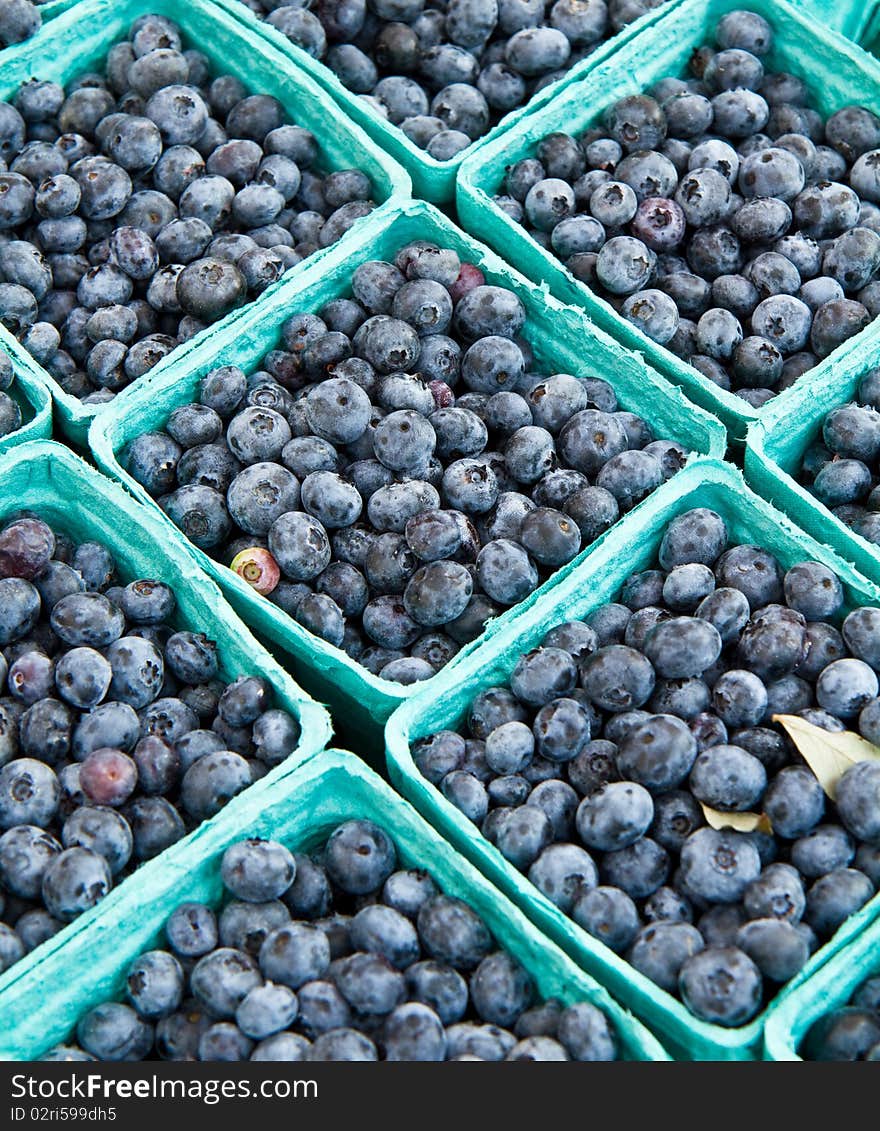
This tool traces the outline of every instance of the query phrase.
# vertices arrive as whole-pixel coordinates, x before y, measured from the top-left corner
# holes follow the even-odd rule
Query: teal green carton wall
[[[614,311],[610,305],[573,277],[561,262],[545,251],[491,200],[503,181],[505,167],[533,153],[540,139],[555,129],[578,134],[600,119],[603,111],[619,98],[643,91],[664,76],[685,74],[692,49],[711,40],[716,23],[725,12],[746,6],[767,16],[775,30],[775,48],[767,60],[768,68],[802,74],[809,86],[817,109],[827,114],[854,102],[876,107],[880,101],[880,63],[851,42],[819,25],[809,12],[794,8],[784,0],[754,0],[745,6],[741,0],[686,0],[661,11],[659,18],[636,39],[628,41],[609,59],[588,69],[581,81],[569,83],[546,105],[521,120],[463,163],[457,186],[457,203],[463,227],[477,233],[531,279],[547,281],[556,297],[584,308],[592,319],[630,349],[641,351],[653,366],[685,389],[690,397],[723,420],[735,441],[743,442],[747,427],[763,413],[718,387],[663,347],[659,347]],[[874,323],[801,380],[817,387],[832,377],[840,361],[856,350],[867,356],[880,350],[880,323]]]
[[[361,125],[378,144],[407,170],[412,179],[415,196],[440,204],[453,200],[457,174],[465,157],[475,153],[486,141],[500,136],[511,125],[547,102],[559,90],[599,60],[613,56],[620,46],[657,20],[658,10],[651,11],[600,46],[588,59],[572,68],[559,82],[534,95],[524,107],[509,113],[490,131],[461,154],[447,161],[438,161],[408,139],[406,135],[361,98],[346,88],[329,68],[292,43],[279,31],[256,16],[240,0],[215,0],[256,35],[261,35],[280,52],[285,53],[300,67],[307,72],[331,95],[345,115]]]
[[[275,347],[282,322],[296,312],[314,312],[332,298],[350,294],[350,277],[357,263],[373,258],[392,258],[397,250],[411,240],[429,238],[454,249],[464,258],[478,264],[490,281],[514,289],[528,309],[525,335],[531,339],[538,363],[550,372],[592,373],[611,381],[623,407],[643,414],[659,436],[677,438],[693,451],[710,455],[723,454],[725,439],[723,427],[650,369],[640,356],[620,349],[604,334],[590,325],[577,311],[566,308],[516,274],[486,248],[465,236],[432,206],[414,202],[368,222],[351,242],[280,290],[256,310],[214,337],[165,374],[148,375],[138,388],[122,394],[96,419],[89,438],[98,465],[157,511],[157,504],[124,470],[126,447],[138,433],[163,426],[173,408],[194,398],[200,378],[214,366],[232,363],[252,372],[268,349]],[[378,734],[392,710],[417,690],[373,676],[338,649],[310,634],[229,570],[190,545],[197,562],[218,582],[247,624],[295,658],[299,680],[318,697],[338,708],[353,725]],[[507,614],[490,623],[489,634],[505,621]],[[453,662],[480,645],[478,641],[466,647]],[[554,575],[562,577],[571,565]]]
[[[824,27],[830,28],[857,42],[862,42],[862,38],[870,23],[876,7],[873,3],[866,3],[862,0],[801,0],[799,7],[807,13],[815,16]]]
[[[880,6],[875,0],[870,3],[863,3],[858,0],[846,0],[836,12],[834,0],[812,0],[821,4],[820,18],[828,18],[832,27],[838,28],[848,38],[862,45],[865,50],[875,55],[880,47]]]
[[[323,169],[361,168],[372,179],[376,202],[385,207],[390,200],[409,197],[412,185],[405,171],[353,123],[341,116],[331,98],[288,57],[280,55],[263,39],[250,34],[242,24],[209,0],[87,0],[81,0],[45,25],[34,38],[3,53],[0,75],[0,99],[11,100],[21,83],[33,77],[64,83],[102,65],[111,46],[125,37],[132,22],[140,15],[154,12],[167,15],[180,25],[186,41],[197,46],[209,59],[216,72],[236,75],[250,91],[274,95],[281,103],[289,117],[314,132],[319,142]],[[30,359],[53,395],[59,427],[74,443],[85,445],[89,426],[98,409],[66,393],[47,371]],[[298,264],[249,306],[236,311],[181,346],[155,368],[162,369],[187,357],[192,349],[269,298],[275,289],[304,268]],[[6,329],[0,326],[0,348],[20,358],[26,353]],[[323,259],[327,252],[322,250],[305,262],[310,265]],[[355,233],[363,221],[354,224]]]
[[[657,1040],[595,981],[583,973],[429,827],[415,811],[353,755],[330,750],[268,788],[255,787],[241,798],[233,816],[231,805],[217,819],[140,871],[140,892],[114,892],[104,901],[88,932],[79,932],[64,948],[46,957],[2,999],[4,1024],[0,1036],[0,1059],[32,1060],[68,1038],[78,1019],[95,1004],[123,996],[127,965],[144,950],[164,943],[163,926],[172,910],[185,900],[219,904],[223,889],[219,866],[225,848],[246,836],[278,839],[293,851],[308,852],[318,847],[338,824],[349,819],[369,819],[386,829],[397,845],[399,859],[403,866],[427,870],[443,891],[468,903],[484,920],[500,945],[513,955],[533,977],[542,999],[557,997],[567,1004],[586,1000],[603,1009],[616,1026],[624,1059],[661,1062],[669,1058]]]
[[[801,1042],[812,1024],[832,1010],[847,1005],[852,994],[864,980],[880,973],[880,921],[875,917],[853,941],[838,951],[811,979],[772,1010],[766,1024],[764,1044],[765,1059],[776,1061],[798,1061],[802,1059],[799,1053]]]
[[[223,599],[218,588],[203,575],[189,556],[176,547],[154,515],[68,450],[52,442],[38,441],[17,447],[0,460],[0,521],[24,508],[36,511],[52,526],[78,541],[95,540],[106,544],[115,556],[121,575],[128,580],[147,577],[164,579],[173,585],[178,605],[173,622],[205,633],[218,644],[221,677],[229,681],[243,674],[260,674],[271,684],[277,704],[298,717],[302,730],[300,745],[292,756],[258,783],[261,793],[288,775],[297,765],[323,751],[333,734],[328,713],[296,685],[264,648],[260,647]],[[16,1000],[20,983],[49,956],[61,951],[69,939],[87,936],[100,909],[99,904],[0,976],[0,1015],[5,1038],[15,1030],[14,1014],[7,1011],[7,1003]],[[115,900],[129,891],[136,902],[142,892],[140,877],[157,862],[149,863],[124,882],[107,898]],[[34,999],[21,996],[23,1013],[34,1007]],[[234,821],[236,798],[229,807]],[[184,839],[187,844],[198,832]]]
[[[537,646],[549,629],[568,620],[579,619],[601,604],[616,600],[622,583],[633,572],[653,567],[664,530],[672,518],[694,507],[709,507],[725,517],[732,543],[753,543],[770,549],[786,568],[800,560],[822,560],[839,574],[845,589],[847,607],[863,604],[880,605],[880,590],[747,489],[736,468],[722,462],[705,460],[686,468],[670,485],[675,491],[648,499],[630,523],[606,538],[602,546],[548,594],[508,622],[473,659],[436,678],[434,685],[394,713],[385,731],[390,780],[441,833],[583,967],[648,1024],[670,1050],[688,1059],[752,1059],[760,1057],[764,1013],[742,1028],[726,1029],[697,1020],[679,1001],[663,991],[570,920],[505,859],[455,807],[418,772],[409,749],[413,741],[445,728],[457,729],[477,693],[488,687],[506,683],[519,656]],[[813,956],[794,981],[780,994],[780,1000],[799,986],[879,912],[880,895],[842,927],[836,936]]]
[[[815,440],[820,439],[825,418],[831,410],[854,400],[861,379],[866,373],[866,358],[859,352],[840,364],[819,384],[798,384],[780,396],[748,430],[744,462],[746,478],[752,487],[786,513],[819,541],[825,543],[874,581],[880,583],[880,546],[867,540],[846,525],[798,479],[806,449]]]
[[[34,440],[49,439],[52,433],[52,403],[49,390],[35,363],[26,355],[13,358],[14,382],[8,393],[20,407],[22,415],[22,427],[0,439],[0,456],[19,444]]]

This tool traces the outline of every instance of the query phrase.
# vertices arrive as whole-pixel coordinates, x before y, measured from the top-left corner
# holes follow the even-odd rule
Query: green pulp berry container
[[[880,545],[870,542],[850,528],[799,481],[805,450],[816,440],[821,441],[823,422],[830,411],[855,399],[859,383],[866,370],[865,358],[853,354],[847,361],[839,364],[821,385],[799,383],[771,403],[760,421],[753,424],[748,431],[744,462],[746,478],[754,489],[793,518],[800,526],[820,541],[834,548],[840,556],[851,562],[868,577],[880,584]]]
[[[864,36],[871,23],[875,10],[875,3],[865,3],[861,0],[803,0],[798,6],[810,13],[826,27],[837,31],[858,43],[864,43]]]
[[[812,0],[821,5],[820,18],[827,19],[831,26],[838,27],[848,38],[852,39],[873,55],[880,55],[880,5],[874,0],[867,4],[852,0],[840,5],[838,12],[834,11],[835,5],[834,0]],[[825,9],[831,9],[826,15]]]
[[[300,745],[285,763],[275,768],[253,788],[262,792],[288,775],[298,765],[324,749],[333,733],[328,713],[304,693],[248,631],[224,601],[218,589],[176,545],[154,515],[64,447],[53,442],[37,441],[19,446],[0,460],[0,523],[24,509],[36,512],[53,527],[77,541],[98,540],[114,553],[121,577],[127,581],[147,577],[161,578],[173,585],[178,604],[172,623],[204,633],[218,644],[222,678],[229,681],[246,674],[260,675],[271,684],[275,703],[298,718],[302,731]],[[16,1031],[6,1003],[16,1000],[17,988],[49,956],[64,950],[68,940],[89,935],[89,926],[101,912],[101,904],[73,922],[0,976],[0,1014],[7,1039]],[[144,907],[142,876],[162,866],[160,857],[137,870],[137,878],[124,880],[108,899],[127,895],[140,909]],[[244,795],[239,795],[225,810],[231,823]],[[217,821],[215,817],[179,843],[188,843]]]
[[[23,442],[50,439],[52,432],[52,402],[48,387],[35,362],[27,355],[19,354],[13,358],[14,380],[8,394],[19,405],[22,415],[22,425],[16,430],[0,438],[0,456]]]
[[[639,355],[622,350],[577,311],[566,308],[523,279],[487,249],[464,235],[434,207],[423,203],[411,203],[369,220],[347,244],[276,292],[255,310],[242,316],[235,325],[219,331],[172,370],[146,377],[137,388],[122,394],[99,415],[90,432],[90,443],[99,466],[155,510],[159,507],[125,470],[127,445],[142,432],[162,428],[173,408],[196,398],[200,377],[217,365],[237,364],[247,372],[257,369],[264,354],[278,343],[281,324],[294,313],[315,312],[331,299],[350,295],[351,275],[358,263],[373,259],[393,259],[398,249],[414,239],[429,239],[457,251],[463,259],[478,264],[491,282],[511,288],[522,298],[528,314],[524,332],[534,348],[538,365],[546,371],[601,375],[614,385],[622,406],[644,415],[659,436],[677,439],[694,452],[716,456],[724,452],[724,430],[716,420],[689,403],[679,390],[656,375]],[[297,678],[322,701],[339,710],[352,727],[378,733],[395,707],[418,690],[375,677],[337,648],[307,632],[272,603],[254,592],[241,578],[191,545],[196,560],[219,584],[248,625],[295,658]],[[507,614],[490,625],[490,633],[507,618]],[[162,514],[176,538],[184,538]],[[555,575],[556,580],[571,569],[571,564]]]
[[[188,0],[184,5],[174,0],[81,0],[44,26],[34,38],[4,53],[0,79],[0,99],[11,101],[20,85],[32,77],[66,84],[81,74],[101,67],[112,45],[125,38],[132,23],[142,15],[156,13],[168,16],[180,26],[187,46],[196,47],[206,55],[216,73],[236,75],[249,91],[274,95],[283,105],[288,118],[311,130],[318,139],[322,170],[360,168],[372,181],[376,203],[384,207],[391,198],[409,198],[411,187],[409,176],[356,125],[344,119],[329,96],[287,57],[281,55],[210,0]],[[99,406],[83,404],[81,400],[66,393],[42,366],[36,366],[53,395],[59,425],[66,436],[79,445],[86,444],[88,428]],[[252,303],[236,311],[176,349],[153,372],[178,363],[202,342],[209,341],[224,327],[233,325],[245,311],[259,309],[279,285],[303,271],[299,264]],[[6,329],[0,326],[0,348],[20,358],[26,352]],[[321,262],[327,253],[320,250],[307,263]]]
[[[499,250],[529,278],[544,280],[559,299],[583,307],[592,319],[630,349],[640,351],[655,368],[683,387],[692,399],[722,419],[734,441],[743,442],[748,425],[769,410],[755,410],[735,394],[724,391],[666,349],[657,345],[615,312],[611,305],[582,283],[493,202],[493,195],[501,192],[507,166],[534,154],[538,142],[553,130],[579,134],[601,120],[603,112],[621,98],[644,91],[664,76],[685,75],[692,50],[712,40],[719,17],[744,5],[766,17],[775,29],[775,47],[766,61],[768,70],[785,70],[802,75],[810,87],[813,105],[826,115],[852,103],[880,106],[880,63],[851,42],[817,24],[817,20],[783,0],[756,0],[746,6],[739,0],[685,0],[670,7],[635,39],[625,43],[612,58],[590,67],[579,81],[570,83],[545,106],[520,121],[500,137],[488,143],[463,164],[457,187],[457,204],[462,225]],[[880,349],[880,323],[875,322],[812,370],[798,383],[815,389],[832,380],[839,364],[854,351],[868,358]]]
[[[880,972],[880,923],[875,917],[850,944],[842,948],[810,979],[770,1012],[764,1033],[764,1059],[776,1061],[800,1061],[799,1048],[804,1037],[812,1024],[834,1009],[845,1006],[853,993],[864,980]]]
[[[411,141],[401,129],[393,124],[361,97],[344,86],[329,67],[294,44],[278,30],[258,17],[240,0],[215,0],[254,33],[263,37],[278,51],[286,54],[313,77],[333,98],[344,113],[364,128],[377,143],[406,169],[412,179],[414,195],[440,205],[454,199],[456,178],[464,158],[477,152],[486,141],[500,137],[509,126],[548,102],[555,93],[599,60],[611,57],[625,43],[653,24],[658,16],[658,9],[652,10],[599,46],[589,58],[576,65],[556,83],[535,94],[526,105],[505,115],[495,127],[461,153],[446,161],[439,161]]]
[[[608,535],[599,549],[540,600],[514,618],[473,658],[436,678],[435,684],[392,715],[386,730],[387,763],[391,780],[411,803],[544,931],[644,1021],[673,1053],[692,1060],[758,1058],[765,1013],[741,1028],[729,1029],[699,1021],[678,1001],[576,925],[534,887],[417,769],[410,750],[415,741],[443,729],[457,729],[464,721],[475,696],[485,688],[507,683],[519,656],[538,646],[551,627],[578,618],[615,599],[630,573],[653,567],[664,531],[673,518],[695,507],[709,507],[722,515],[728,525],[731,543],[753,543],[771,550],[785,567],[806,559],[824,561],[840,576],[845,588],[847,606],[880,605],[880,590],[826,548],[819,545],[747,488],[735,467],[717,460],[694,462],[669,484],[670,491],[650,497],[626,525]],[[820,949],[781,995],[786,996],[861,928],[869,912],[861,912],[848,921],[830,943]]]
[[[427,870],[444,893],[467,902],[483,919],[497,940],[531,974],[542,999],[557,997],[567,1004],[586,1000],[602,1009],[617,1027],[623,1059],[660,1062],[670,1059],[656,1039],[601,986],[577,967],[428,826],[417,813],[354,755],[332,749],[266,788],[262,782],[246,793],[233,814],[232,807],[141,872],[140,892],[122,888],[106,898],[93,922],[70,937],[64,947],[46,955],[3,1000],[4,1023],[0,1037],[0,1059],[24,1061],[37,1059],[55,1044],[66,1041],[82,1015],[97,1004],[124,997],[126,968],[144,950],[165,946],[164,926],[171,912],[183,902],[196,901],[218,906],[223,895],[220,867],[224,849],[246,837],[273,838],[299,854],[317,850],[337,825],[351,819],[371,820],[385,829],[394,840],[401,866]]]

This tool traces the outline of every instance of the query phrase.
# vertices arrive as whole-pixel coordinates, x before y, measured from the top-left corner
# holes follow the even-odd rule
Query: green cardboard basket
[[[771,1010],[766,1024],[764,1038],[764,1059],[776,1061],[802,1061],[798,1049],[811,1024],[833,1009],[847,1004],[852,994],[863,980],[880,972],[880,923],[875,919],[848,945],[840,949],[811,979]]]
[[[880,546],[867,540],[846,525],[798,479],[807,446],[820,438],[825,417],[833,409],[854,400],[860,380],[868,367],[864,356],[859,352],[837,366],[821,385],[798,383],[769,406],[762,418],[749,428],[744,461],[746,478],[752,487],[790,516],[818,540],[834,548],[840,556],[851,562],[868,577],[880,584]]]
[[[869,26],[874,9],[874,3],[864,3],[864,0],[803,0],[799,6],[813,13],[816,18],[822,21],[823,26],[835,30],[857,43],[863,43],[866,30]]]
[[[157,503],[124,471],[124,451],[133,438],[144,431],[163,426],[173,408],[193,399],[203,373],[218,365],[234,363],[251,372],[266,352],[277,344],[281,323],[295,312],[314,312],[335,296],[350,295],[350,277],[357,263],[374,258],[392,258],[401,245],[418,238],[428,238],[455,249],[466,259],[479,264],[490,280],[511,288],[520,295],[527,307],[526,335],[532,342],[539,363],[549,370],[599,374],[613,383],[623,406],[644,414],[659,435],[678,439],[695,452],[718,456],[724,449],[724,430],[716,420],[690,404],[680,391],[653,373],[640,356],[619,349],[608,336],[592,327],[579,312],[564,307],[511,270],[495,254],[464,235],[430,204],[412,203],[367,222],[350,242],[279,290],[254,310],[189,354],[186,365],[179,364],[163,374],[149,375],[106,407],[93,424],[89,439],[98,465],[158,512]],[[316,697],[342,710],[351,725],[378,732],[394,708],[417,690],[373,676],[338,649],[307,632],[272,603],[259,596],[233,572],[190,545],[196,560],[218,583],[249,626],[284,649],[298,661],[297,676]],[[558,580],[572,565],[554,575]],[[492,622],[491,631],[507,617]]]
[[[477,655],[451,672],[441,673],[431,687],[394,713],[386,730],[387,763],[391,780],[427,819],[573,958],[648,1024],[671,1050],[688,1059],[752,1059],[758,1057],[765,1013],[741,1028],[727,1029],[699,1021],[680,1003],[575,924],[533,886],[416,768],[409,748],[414,741],[442,729],[458,728],[475,696],[484,688],[506,683],[520,655],[537,646],[549,629],[565,621],[581,618],[597,607],[616,599],[623,581],[633,572],[653,566],[664,531],[674,517],[697,506],[713,508],[727,520],[732,543],[755,543],[772,550],[786,567],[804,559],[822,560],[837,572],[845,587],[847,605],[880,604],[880,591],[825,547],[820,546],[746,487],[738,471],[726,462],[705,460],[691,465],[672,481],[670,492],[647,499],[629,523],[608,535],[599,549],[541,600],[509,621]],[[875,897],[871,910],[862,911],[845,924],[832,941],[818,951],[780,997],[804,981],[877,912],[880,897]]]
[[[122,889],[108,896],[88,928],[74,933],[63,948],[45,956],[2,1000],[4,1022],[0,1036],[0,1059],[22,1061],[36,1059],[55,1044],[67,1041],[79,1018],[94,1005],[123,996],[127,966],[141,952],[164,943],[164,925],[171,911],[185,900],[219,904],[223,893],[220,865],[224,849],[246,836],[274,838],[295,852],[309,852],[319,847],[338,823],[351,819],[371,819],[387,830],[395,842],[401,865],[427,870],[444,892],[467,902],[484,920],[499,943],[531,973],[542,998],[558,997],[567,1004],[586,1000],[600,1007],[615,1024],[626,1060],[665,1061],[670,1058],[655,1038],[594,980],[582,972],[426,824],[417,813],[354,755],[334,749],[300,767],[268,789],[257,785],[245,795],[233,815],[231,806],[186,841],[168,850],[159,861],[142,869],[140,892]]]
[[[457,187],[457,204],[463,227],[477,233],[531,279],[543,279],[560,299],[583,307],[592,319],[629,348],[641,351],[654,367],[683,387],[691,398],[723,419],[735,441],[743,442],[748,425],[768,409],[756,410],[738,397],[719,388],[671,352],[651,341],[587,286],[577,281],[558,259],[540,247],[527,232],[491,200],[502,184],[506,167],[533,153],[538,142],[551,131],[580,133],[599,120],[604,110],[620,98],[643,91],[664,76],[685,74],[692,49],[711,41],[718,18],[732,9],[748,7],[768,17],[776,32],[775,47],[767,62],[770,69],[801,73],[810,85],[814,105],[826,114],[852,102],[880,105],[880,63],[851,42],[819,25],[817,19],[781,0],[685,0],[666,9],[642,34],[622,45],[613,58],[589,69],[581,80],[566,85],[550,103],[516,123],[500,137],[489,142],[463,164]],[[812,370],[799,384],[816,388],[833,379],[838,364],[854,351],[868,357],[880,347],[880,323],[875,322]]]
[[[600,45],[590,57],[575,66],[558,82],[536,94],[526,105],[505,115],[499,123],[462,153],[446,161],[438,161],[408,139],[399,127],[393,125],[362,98],[346,88],[328,67],[295,45],[276,29],[259,18],[245,5],[235,0],[215,0],[254,33],[260,35],[311,75],[333,98],[346,115],[361,125],[380,146],[402,164],[411,177],[415,196],[440,204],[453,200],[457,174],[464,158],[476,152],[487,140],[500,137],[508,127],[548,102],[554,94],[598,62],[611,56],[624,44],[657,21],[658,9],[651,11]]]
[[[839,26],[845,36],[852,39],[873,55],[880,55],[880,4],[875,0],[863,4],[856,0],[849,0],[842,7],[843,11],[837,14],[829,13],[827,17],[835,28]],[[823,8],[834,6],[834,0],[813,0],[822,4]],[[823,11],[821,17],[826,18]]]
[[[177,22],[188,41],[204,53],[218,72],[236,75],[248,89],[278,97],[288,115],[317,135],[324,169],[342,169],[357,166],[371,178],[377,203],[384,209],[391,198],[407,198],[412,190],[408,175],[356,125],[342,118],[331,98],[290,59],[279,54],[262,38],[255,37],[227,12],[209,0],[80,0],[45,25],[34,38],[4,52],[0,81],[0,99],[11,100],[21,83],[32,77],[64,83],[102,64],[111,46],[125,37],[132,22],[141,14],[163,13]],[[88,405],[65,392],[42,367],[36,366],[54,396],[60,428],[73,442],[85,445],[89,425],[100,406]],[[176,349],[154,372],[181,361],[191,350],[237,320],[248,310],[258,309],[280,284],[302,272],[299,264],[252,303],[236,311]],[[8,331],[0,326],[0,347],[19,357],[26,352]],[[322,260],[327,253],[322,249],[306,262],[311,265]]]
[[[48,388],[36,365],[29,356],[13,356],[15,378],[9,394],[20,406],[22,414],[22,427],[0,439],[0,456],[17,445],[28,441],[49,439],[52,432],[52,403]]]
[[[135,503],[118,485],[112,483],[58,443],[37,441],[19,446],[0,460],[0,521],[24,508],[36,511],[55,528],[78,540],[98,540],[113,551],[122,576],[128,579],[156,576],[173,584],[178,604],[173,622],[200,630],[218,642],[222,677],[230,681],[242,674],[259,674],[271,683],[277,704],[297,717],[303,730],[299,748],[284,764],[275,768],[251,789],[264,792],[289,774],[299,764],[323,750],[333,733],[326,710],[308,697],[266,651],[260,647],[224,601],[219,591],[174,543],[152,513]],[[64,948],[67,941],[85,934],[101,908],[95,908],[83,915],[0,976],[0,1014],[7,1037],[12,1030],[6,1006],[8,992],[15,1001],[15,987],[49,956]],[[128,892],[140,908],[144,905],[141,876],[156,865],[153,861],[138,869],[136,882],[123,881],[109,898]],[[234,824],[237,805],[244,795],[240,795],[223,810]],[[215,817],[179,843],[188,843],[217,821]]]

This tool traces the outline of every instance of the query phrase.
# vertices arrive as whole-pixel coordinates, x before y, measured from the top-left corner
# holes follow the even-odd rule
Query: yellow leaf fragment
[[[715,830],[730,829],[742,832],[749,832],[757,830],[764,832],[771,832],[770,822],[766,815],[749,812],[728,812],[716,810],[701,803],[703,813],[708,825]]]
[[[816,777],[828,797],[834,800],[839,781],[848,769],[859,762],[869,760],[880,760],[880,749],[853,732],[829,732],[808,722],[799,716],[785,715],[774,715],[773,720],[782,726]]]

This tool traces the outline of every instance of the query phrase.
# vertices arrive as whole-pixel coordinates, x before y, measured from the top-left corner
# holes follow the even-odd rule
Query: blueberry
[[[724,673],[716,683],[712,692],[712,705],[719,718],[728,727],[745,727],[757,725],[764,716],[768,706],[768,692],[763,682],[750,671],[734,669]]]
[[[687,726],[680,720],[670,715],[656,715],[632,729],[620,745],[617,754],[617,764],[623,776],[653,792],[662,793],[677,786],[689,772],[697,755],[696,741]]]
[[[426,902],[419,911],[417,921],[418,932],[423,948],[430,957],[440,962],[453,966],[462,971],[474,970],[491,950],[492,940],[486,927],[471,909],[461,901],[438,894]]]
[[[44,873],[41,888],[43,901],[51,916],[63,922],[70,922],[79,915],[95,906],[110,891],[112,884],[110,869],[104,858],[88,848],[71,846],[53,858]]]
[[[634,902],[626,893],[615,887],[598,886],[579,893],[576,897],[571,913],[575,922],[590,934],[597,938],[617,953],[625,951],[632,943],[640,927],[639,915]]]
[[[42,828],[49,824],[57,810],[60,798],[60,789],[56,775],[47,765],[32,758],[17,758],[4,765],[0,771],[0,827],[7,830],[19,825],[34,825]]]
[[[189,984],[194,996],[212,1016],[221,1019],[233,1017],[240,1004],[255,987],[261,984],[261,976],[253,959],[248,955],[232,948],[221,947],[213,950],[200,958],[191,971]]]
[[[820,674],[816,686],[816,697],[820,706],[842,720],[855,717],[869,701],[876,697],[878,689],[876,673],[863,661],[855,659],[842,659],[831,662]]]
[[[559,1039],[573,1060],[594,1062],[609,1061],[616,1059],[618,1052],[617,1036],[607,1017],[595,1006],[585,1001],[570,1006],[563,1011],[559,1019],[558,1034]]]
[[[747,954],[735,947],[709,947],[687,960],[682,967],[679,981],[682,997],[689,1009],[700,1019],[728,1027],[736,1027],[749,1021],[760,1010],[762,995],[762,985],[760,971]]]
[[[152,1019],[169,1015],[177,1009],[181,1002],[183,987],[183,974],[179,962],[166,951],[154,950],[143,953],[129,966],[126,978],[126,988],[129,999],[141,1018]]]
[[[854,1008],[843,1008],[832,1011],[821,1017],[811,1025],[805,1036],[802,1052],[806,1059],[820,1061],[852,1061],[866,1058],[880,1037],[876,1019],[872,1012]]]
[[[49,864],[63,850],[57,841],[42,829],[34,825],[20,824],[9,828],[0,838],[0,877],[7,892],[24,899],[36,899],[40,894],[43,877]]]
[[[326,1032],[346,1027],[351,1022],[351,1011],[345,999],[331,981],[318,979],[303,984],[297,992],[299,1010],[298,1025],[312,1039]]]
[[[686,963],[704,949],[704,941],[697,928],[691,924],[678,922],[661,922],[646,926],[640,929],[627,955],[629,962],[643,975],[668,992],[674,992],[678,984],[679,976]]]
[[[260,902],[277,898],[285,892],[295,878],[295,865],[291,855],[282,845],[270,841],[251,840],[239,842],[224,853],[221,869],[224,884],[237,898],[255,902]]]
[[[760,858],[754,846],[744,835],[727,830],[721,831],[705,828],[697,830],[689,836],[681,851],[681,863],[682,875],[689,889],[703,898],[722,903],[737,901],[760,872]]]
[[[807,892],[806,921],[822,939],[830,937],[846,919],[867,902],[874,893],[873,883],[864,873],[852,868],[838,868],[817,879]]]
[[[350,821],[340,826],[329,839],[325,852],[325,865],[332,880],[343,889],[354,894],[362,894],[379,887],[394,869],[395,856],[394,847],[385,833],[375,825],[365,821]]]
[[[130,860],[133,849],[133,837],[127,820],[113,809],[84,806],[74,811],[64,824],[62,832],[62,840],[65,848],[78,847],[88,848],[105,858],[114,876],[122,872]]]
[[[183,807],[192,818],[200,821],[217,813],[231,798],[251,784],[251,775],[249,765],[243,757],[230,750],[207,754],[195,762],[184,774],[181,785],[181,799]]]
[[[649,896],[644,905],[644,913],[649,922],[693,922],[693,910],[686,897],[680,894],[670,887],[660,887]]]
[[[169,944],[177,955],[184,958],[197,958],[209,953],[216,947],[218,938],[216,919],[212,910],[203,904],[193,903],[184,903],[174,910],[167,921],[165,931]]]
[[[874,821],[872,800],[878,787],[878,775],[873,772],[876,768],[872,762],[866,761],[850,767],[844,774],[839,783],[836,798],[839,816],[846,829],[861,841],[874,845],[880,837],[880,830]]]
[[[414,1001],[428,1006],[436,1015],[444,1025],[449,1025],[463,1018],[468,1002],[468,988],[460,974],[452,968],[433,961],[416,962],[408,968],[406,975],[409,992]]]
[[[654,809],[649,792],[635,782],[608,782],[581,801],[577,811],[576,822],[578,835],[586,846],[604,851],[616,851],[632,844],[647,831],[653,819]]]
[[[757,806],[766,787],[767,778],[764,767],[755,756],[736,746],[717,745],[701,753],[694,764],[690,779],[690,786],[696,797],[711,808],[727,811],[734,810],[748,810]]]
[[[534,987],[530,976],[519,964],[504,951],[496,951],[483,959],[471,977],[470,988],[472,1002],[478,1016],[486,1023],[509,1027],[523,1011],[531,1005],[534,993]]]
[[[665,882],[669,871],[669,858],[665,850],[648,837],[642,837],[625,847],[608,853],[603,859],[600,873],[604,883],[619,888],[635,899],[641,899],[650,895]]]
[[[76,1028],[77,1040],[84,1050],[101,1061],[138,1061],[148,1054],[153,1042],[153,1029],[130,1006],[112,1002],[96,1006],[83,1017]]]
[[[600,708],[614,712],[626,711],[640,706],[646,702],[654,688],[655,676],[650,662],[638,652],[623,645],[610,645],[600,649],[585,661],[581,675],[582,685],[589,699]]]
[[[769,784],[764,799],[764,810],[771,821],[775,834],[790,839],[797,839],[809,833],[822,818],[825,807],[824,793],[814,775],[806,768],[799,766],[788,766],[781,770]]]

